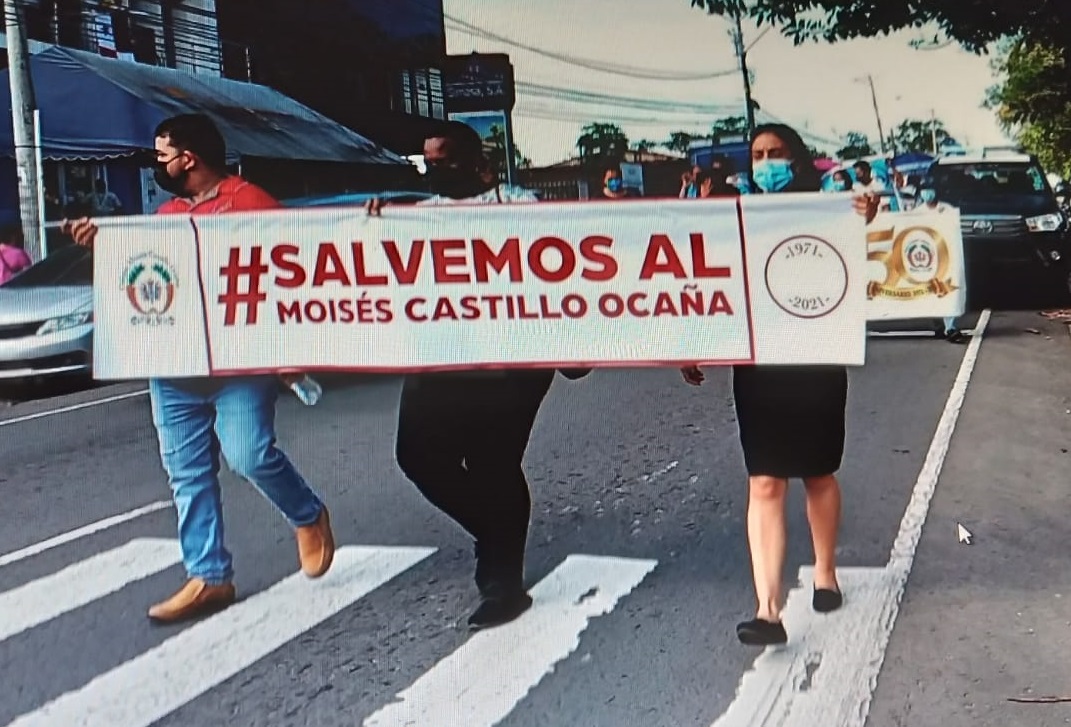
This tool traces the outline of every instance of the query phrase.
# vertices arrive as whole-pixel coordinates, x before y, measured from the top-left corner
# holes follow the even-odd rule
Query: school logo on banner
[[[130,260],[124,273],[123,282],[127,300],[135,312],[130,321],[132,325],[175,325],[175,317],[169,314],[174,304],[178,282],[172,264],[165,258],[153,253],[146,253]]]
[[[950,247],[943,235],[934,228],[920,225],[908,227],[900,231],[886,230],[868,233],[867,243],[893,242],[889,250],[868,253],[868,260],[880,262],[885,266],[886,275],[883,281],[872,280],[868,285],[867,294],[868,300],[880,297],[900,299],[912,299],[928,296],[943,297],[958,289],[949,273],[952,261]]]

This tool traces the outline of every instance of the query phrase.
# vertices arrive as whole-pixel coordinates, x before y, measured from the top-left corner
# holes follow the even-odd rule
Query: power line
[[[737,73],[737,69],[699,73],[685,73],[616,64],[541,49],[478,27],[449,15],[444,15],[452,25],[452,29],[474,37],[497,42],[570,65],[609,74],[644,80],[677,81],[707,81],[726,77]]]
[[[714,116],[728,114],[738,107],[736,103],[718,104],[700,104],[686,101],[666,99],[654,99],[614,95],[521,81],[516,84],[517,91],[527,96],[540,97],[556,100],[595,105],[612,105],[637,109],[659,111],[666,113],[685,113],[708,114]]]

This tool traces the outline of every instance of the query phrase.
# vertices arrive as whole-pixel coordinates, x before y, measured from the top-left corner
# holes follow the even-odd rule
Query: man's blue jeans
[[[947,317],[943,319],[944,330],[946,334],[951,331],[956,329],[957,321],[957,317]]]
[[[164,468],[168,475],[178,514],[178,529],[185,568],[189,576],[199,578],[210,584],[226,583],[232,579],[232,557],[224,545],[223,509],[218,477],[221,453],[232,470],[251,483],[279,509],[293,527],[313,524],[324,506],[277,444],[274,425],[278,386],[275,376],[180,381],[155,379],[150,381],[150,399]]]

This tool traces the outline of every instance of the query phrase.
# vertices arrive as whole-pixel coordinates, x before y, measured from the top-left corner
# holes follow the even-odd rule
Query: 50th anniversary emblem
[[[942,297],[958,289],[950,275],[952,259],[948,242],[939,231],[929,226],[917,225],[905,228],[897,233],[895,229],[868,233],[867,244],[892,242],[890,249],[868,252],[868,261],[881,262],[885,268],[885,280],[873,280],[868,284],[867,295],[868,299],[880,297],[908,300],[931,295]]]
[[[154,253],[146,253],[130,259],[125,269],[122,282],[126,297],[134,312],[130,319],[131,325],[146,325],[150,326],[175,325],[176,319],[171,313],[175,300],[178,282],[173,266],[167,259]]]

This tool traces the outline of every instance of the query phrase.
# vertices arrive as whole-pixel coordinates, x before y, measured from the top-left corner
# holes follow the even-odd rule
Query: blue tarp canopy
[[[368,164],[409,164],[406,159],[276,91],[263,86],[104,57],[56,46],[30,57],[31,72],[41,120],[43,156],[51,160],[80,160],[118,158],[152,147],[154,129],[160,121],[177,114],[197,112],[211,116],[224,134],[232,162],[244,157]],[[0,97],[7,112],[0,124],[0,155],[14,156],[13,131],[8,73],[5,69],[0,77]]]

